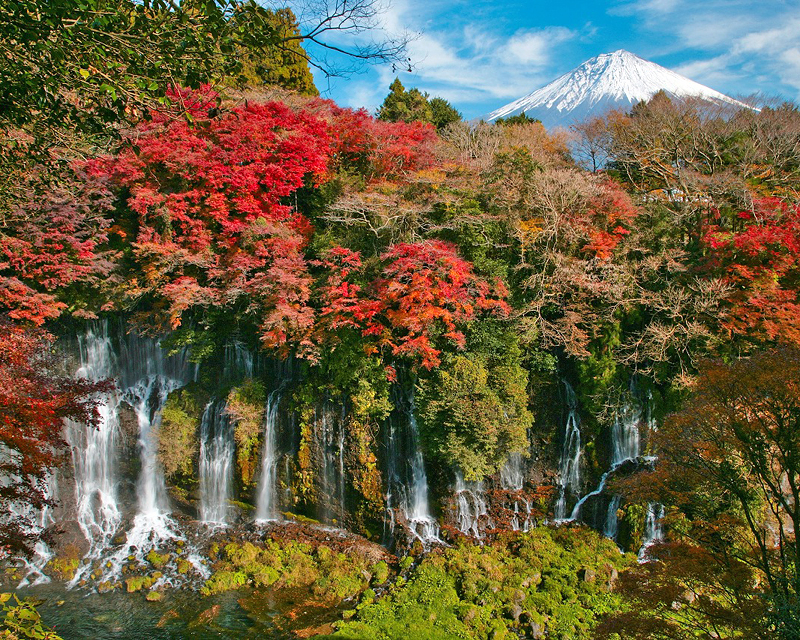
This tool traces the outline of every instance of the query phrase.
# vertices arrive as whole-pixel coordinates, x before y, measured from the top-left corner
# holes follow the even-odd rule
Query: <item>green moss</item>
[[[369,558],[356,552],[344,554],[323,545],[315,547],[299,542],[276,542],[267,540],[259,546],[249,542],[226,544],[221,550],[212,576],[203,587],[202,592],[209,595],[237,589],[247,584],[259,587],[290,588],[305,588],[317,598],[334,603],[356,596],[366,589],[372,576],[381,576],[379,582],[385,582],[389,575],[389,566],[384,562],[379,562],[373,566]]]
[[[380,584],[384,583],[388,579],[389,573],[389,568],[385,561],[379,561],[373,568],[373,582],[376,584]]]
[[[305,516],[301,514],[296,514],[288,511],[281,514],[288,520],[293,520],[300,523],[309,524],[320,524],[319,520]]]
[[[252,488],[258,465],[262,428],[265,414],[266,390],[262,382],[255,379],[247,379],[229,392],[226,403],[226,410],[234,423],[234,435],[236,443],[236,452],[237,466],[242,486],[246,489]]]
[[[61,579],[65,581],[69,581],[73,579],[76,572],[79,566],[80,562],[78,558],[72,557],[65,558],[63,557],[56,557],[49,561],[48,566],[52,572],[56,574]]]
[[[614,545],[588,529],[554,529],[540,528],[525,534],[509,535],[484,546],[462,543],[453,548],[428,555],[414,570],[408,582],[397,580],[393,588],[382,598],[373,601],[366,593],[354,619],[338,623],[334,636],[352,640],[401,637],[435,639],[463,638],[470,639],[527,637],[534,624],[549,638],[577,640],[590,638],[598,616],[621,606],[620,596],[609,592],[608,586],[614,571],[635,560],[621,556]]]
[[[154,574],[150,576],[137,576],[131,577],[125,580],[127,593],[133,593],[144,589],[148,589],[159,579],[155,576],[158,575],[160,578],[160,574]]]
[[[203,412],[208,401],[208,395],[193,384],[173,392],[169,396],[162,411],[161,423],[158,432],[158,454],[166,476],[172,483],[185,491],[195,484],[194,464],[199,454],[199,444],[198,431]]]
[[[152,550],[147,554],[146,559],[152,566],[156,568],[160,568],[164,566],[170,559],[170,554],[160,554],[154,550]]]
[[[146,600],[151,602],[155,602],[159,601],[163,599],[163,593],[159,591],[151,591],[146,594]]]

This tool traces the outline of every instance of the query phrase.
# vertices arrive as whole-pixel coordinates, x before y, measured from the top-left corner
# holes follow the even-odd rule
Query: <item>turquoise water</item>
[[[205,597],[190,591],[177,590],[164,592],[164,599],[158,602],[147,602],[142,593],[117,592],[101,594],[92,594],[76,590],[66,591],[61,585],[43,585],[18,591],[19,597],[28,596],[43,601],[38,607],[45,623],[52,628],[65,640],[110,640],[114,639],[137,640],[209,639],[216,638],[243,639],[258,638],[281,639],[290,637],[276,630],[272,622],[275,611],[269,608],[269,603],[261,601],[249,612],[239,604],[248,602],[247,594],[234,592]]]

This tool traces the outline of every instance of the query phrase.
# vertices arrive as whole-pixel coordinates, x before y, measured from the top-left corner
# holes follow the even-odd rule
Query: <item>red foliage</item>
[[[14,480],[0,485],[0,506],[7,515],[15,505],[40,510],[47,502],[43,487],[47,473],[58,463],[64,445],[61,435],[63,426],[62,421],[66,418],[92,423],[97,420],[92,395],[111,387],[109,383],[73,379],[50,374],[50,335],[42,330],[27,330],[3,320],[0,324],[0,444],[3,454],[0,464],[0,476]],[[35,538],[20,518],[4,518],[0,528],[0,550],[28,551]]]
[[[158,118],[139,128],[126,147],[117,156],[95,159],[86,164],[89,175],[102,178],[127,195],[127,205],[135,216],[131,238],[138,271],[129,284],[129,293],[133,298],[149,292],[165,302],[171,326],[180,326],[182,313],[193,306],[230,305],[246,299],[246,312],[259,314],[264,344],[275,347],[284,345],[289,333],[309,326],[314,317],[308,304],[310,280],[302,251],[310,234],[310,224],[284,200],[311,179],[318,179],[326,173],[330,142],[326,123],[318,117],[277,103],[247,104],[216,118],[200,118],[212,99],[208,96],[182,95],[183,102],[196,102],[195,120]]]
[[[492,286],[473,272],[471,264],[459,257],[453,245],[439,241],[396,244],[382,255],[383,268],[380,276],[363,287],[353,281],[352,276],[362,272],[360,254],[338,247],[331,251],[326,264],[332,270],[323,293],[325,304],[321,316],[321,328],[332,331],[342,327],[354,327],[360,329],[364,337],[374,337],[374,350],[386,347],[396,356],[414,358],[424,368],[430,369],[439,365],[441,349],[436,345],[436,336],[440,335],[459,348],[464,347],[464,335],[459,327],[482,313],[509,314],[509,307],[505,300],[508,293],[501,281]]]
[[[95,282],[108,274],[112,266],[105,255],[98,252],[98,246],[105,241],[108,222],[103,216],[110,208],[111,204],[104,190],[95,188],[90,179],[81,187],[56,188],[45,194],[35,194],[15,208],[5,220],[0,238],[0,305],[5,308],[11,318],[32,322],[38,325],[61,314],[68,306],[59,299],[59,290],[79,282]]]
[[[631,232],[624,225],[629,225],[636,216],[637,212],[628,194],[616,183],[612,180],[608,180],[600,185],[600,193],[591,201],[586,218],[583,222],[586,232],[590,239],[588,243],[583,247],[583,251],[588,253],[601,260],[609,260],[620,241]]]
[[[717,225],[708,225],[701,240],[709,252],[704,270],[719,277],[733,288],[728,298],[730,312],[723,326],[732,334],[746,335],[759,340],[780,338],[800,345],[800,227],[800,206],[788,204],[778,199],[771,198],[755,201],[753,210],[741,212],[738,216],[746,225],[742,231],[730,232]]]
[[[329,101],[318,100],[314,104],[314,108],[329,121],[329,129],[332,141],[332,168],[360,171],[369,181],[378,180],[429,167],[434,159],[434,145],[438,139],[434,126],[419,122],[410,123],[381,121],[374,119],[365,109],[355,110],[342,108]]]

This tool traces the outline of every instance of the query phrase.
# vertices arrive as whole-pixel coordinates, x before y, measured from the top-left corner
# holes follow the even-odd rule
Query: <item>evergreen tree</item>
[[[431,107],[428,101],[428,95],[421,92],[414,87],[407,92],[397,77],[390,86],[390,92],[377,112],[377,118],[384,121],[397,122],[412,122],[417,121],[432,122],[433,115]]]
[[[432,113],[432,117],[431,122],[435,125],[436,129],[440,131],[453,122],[458,122],[463,120],[462,114],[458,111],[446,100],[439,97],[431,98],[429,103]]]
[[[540,123],[541,121],[535,118],[528,117],[524,111],[522,113],[504,118],[498,118],[495,122],[495,124],[509,125],[522,124]]]
[[[278,43],[263,47],[241,49],[242,69],[235,83],[240,86],[276,85],[305,95],[318,96],[319,92],[315,85],[308,63],[308,55],[301,46],[300,33],[296,17],[289,7],[274,11],[266,10],[267,19],[278,35]]]

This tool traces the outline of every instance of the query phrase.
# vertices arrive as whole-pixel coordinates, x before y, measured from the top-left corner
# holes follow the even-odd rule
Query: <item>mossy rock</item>
[[[208,394],[197,385],[193,383],[170,394],[162,410],[160,426],[158,432],[158,455],[166,476],[174,484],[185,490],[190,489],[196,482],[194,470],[195,462],[198,458],[200,446],[198,433],[202,416],[209,398]]]
[[[153,576],[134,576],[125,580],[126,590],[129,593],[133,593],[145,589],[149,589],[157,580],[157,578]]]
[[[146,559],[153,567],[157,568],[161,568],[168,563],[171,557],[170,553],[163,554],[159,554],[156,550],[152,550],[147,554]]]

